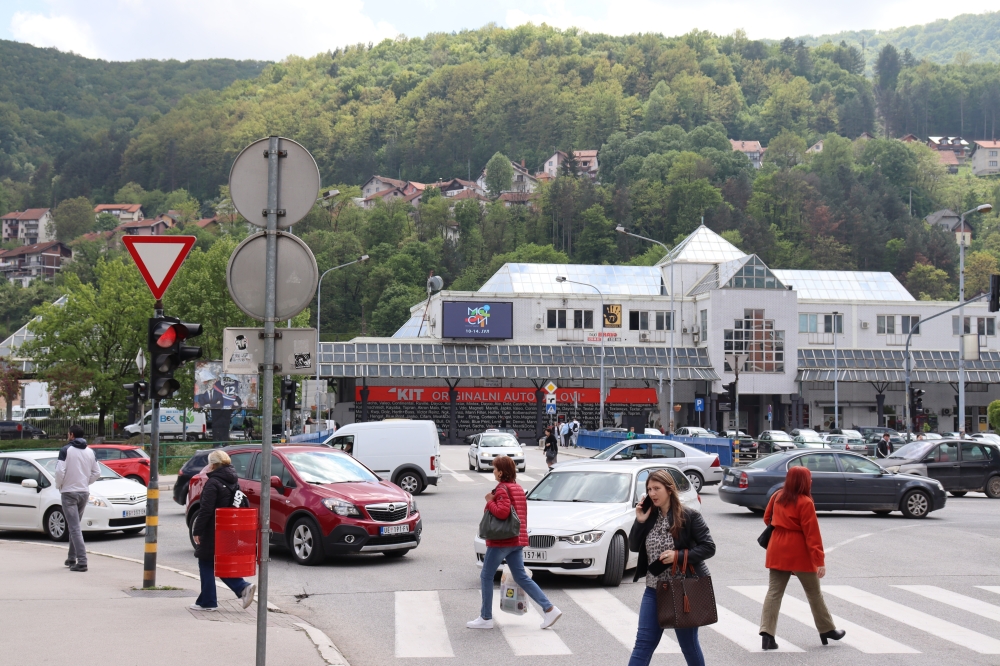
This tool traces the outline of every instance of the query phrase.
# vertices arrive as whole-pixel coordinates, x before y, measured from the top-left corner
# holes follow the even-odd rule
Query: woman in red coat
[[[798,578],[806,594],[821,641],[825,646],[829,639],[840,640],[846,632],[836,628],[822,595],[819,580],[825,576],[825,555],[811,490],[811,473],[806,467],[796,466],[788,470],[784,487],[771,497],[764,516],[764,522],[774,527],[767,547],[766,566],[770,571],[769,586],[763,607],[760,628],[763,649],[778,649],[774,637],[783,594],[792,573]]]
[[[466,624],[470,629],[493,629],[492,600],[494,588],[494,575],[505,559],[516,583],[542,608],[544,615],[541,629],[550,628],[559,618],[562,612],[551,603],[540,588],[525,572],[523,561],[523,548],[528,545],[528,519],[526,498],[523,489],[516,482],[516,466],[513,460],[506,456],[498,456],[493,462],[495,477],[499,485],[486,496],[486,511],[490,511],[497,519],[507,520],[513,508],[520,522],[519,536],[501,540],[486,540],[487,549],[481,573],[482,606],[480,616]]]

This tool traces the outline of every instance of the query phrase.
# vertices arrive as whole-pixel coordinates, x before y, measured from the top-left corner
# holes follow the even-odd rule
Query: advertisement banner
[[[622,328],[622,304],[604,304],[603,309],[603,324],[604,328]]]
[[[258,409],[259,378],[257,374],[241,374],[223,373],[223,361],[197,361],[195,364],[194,409]]]
[[[513,302],[457,301],[443,301],[442,306],[442,337],[447,338],[498,339],[511,339],[513,335]]]

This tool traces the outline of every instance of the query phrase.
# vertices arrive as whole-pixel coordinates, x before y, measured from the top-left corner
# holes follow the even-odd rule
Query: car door
[[[260,509],[260,495],[259,464],[260,454],[251,451],[231,454],[233,465],[237,470],[241,490],[247,495],[250,507]],[[238,457],[239,467],[237,463],[236,457]],[[241,467],[244,472],[241,474]]]
[[[288,518],[295,508],[294,499],[291,494],[296,490],[297,485],[282,459],[277,454],[272,454],[271,463],[271,475],[279,478],[282,483],[282,490],[271,488],[271,497],[270,504],[271,508],[270,519],[271,530],[279,535],[284,533]]]
[[[895,508],[898,503],[896,495],[898,482],[892,475],[885,474],[880,466],[865,458],[856,455],[838,454],[838,458],[844,474],[845,482],[845,509],[870,510],[885,508]]]
[[[816,508],[826,510],[845,509],[845,479],[833,452],[819,452],[800,456],[788,462],[787,468],[797,465],[803,466],[810,470],[812,477],[812,494]]]
[[[130,471],[127,469],[129,465],[127,461],[123,460],[123,454],[120,449],[112,448],[93,448],[96,459],[120,475],[124,476]]]
[[[0,479],[0,505],[3,505],[3,526],[10,528],[38,528],[39,524],[40,489],[44,483],[41,471],[30,461],[18,458],[8,458]],[[25,488],[20,484],[27,479],[33,480],[38,484],[38,488]]]
[[[669,444],[657,443],[652,443],[652,458],[661,458],[682,459],[674,461],[676,464],[683,465],[684,452]]]
[[[945,442],[932,449],[924,459],[928,476],[941,482],[946,490],[958,490],[962,488],[961,471],[958,442]]]
[[[479,444],[480,436],[478,435],[473,436],[467,453],[469,461],[469,465],[475,466],[476,464],[479,452]]]
[[[974,441],[972,442],[962,442],[960,448],[961,456],[960,469],[961,489],[966,491],[983,489],[985,485],[985,475],[993,468],[993,458],[996,452],[992,446],[984,442]]]

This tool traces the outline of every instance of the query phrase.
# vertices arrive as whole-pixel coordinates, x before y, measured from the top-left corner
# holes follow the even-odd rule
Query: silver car
[[[623,441],[601,451],[586,461],[615,461],[657,459],[665,459],[682,470],[698,493],[704,486],[720,484],[723,478],[723,471],[717,454],[705,452],[693,446],[669,440],[649,440],[638,439]],[[559,463],[553,468],[559,468]]]
[[[525,472],[526,464],[523,450],[518,440],[511,434],[499,432],[487,432],[474,435],[468,453],[468,460],[469,470],[482,471],[493,470],[493,461],[496,457],[505,456],[510,457],[514,462],[518,472]]]

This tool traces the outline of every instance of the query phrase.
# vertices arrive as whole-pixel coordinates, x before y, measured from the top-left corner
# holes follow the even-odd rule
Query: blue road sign
[[[697,412],[705,412],[705,403],[703,398],[695,398],[695,405],[694,410]]]
[[[557,413],[557,406],[554,404],[550,404],[546,405],[546,414],[551,414],[553,415]]]

